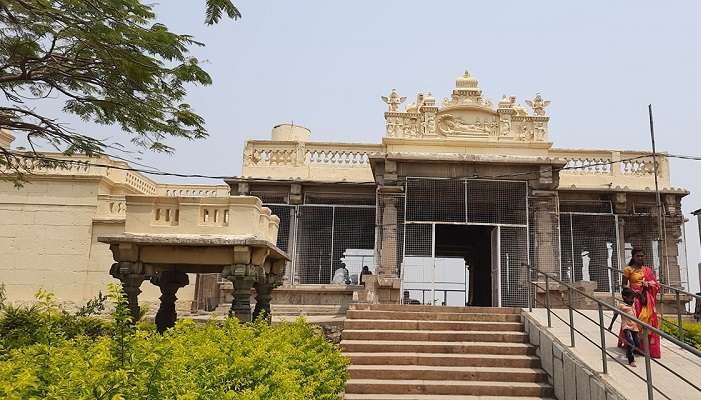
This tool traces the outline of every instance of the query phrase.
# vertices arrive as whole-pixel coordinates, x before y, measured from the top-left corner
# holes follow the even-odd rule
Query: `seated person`
[[[349,273],[348,269],[346,268],[344,264],[341,264],[341,268],[340,266],[334,273],[334,275],[332,281],[333,284],[347,285],[350,284]]]
[[[363,266],[360,275],[360,284],[364,286],[365,284],[364,276],[367,275],[372,275],[372,272],[370,271],[368,266],[366,265],[367,266]]]

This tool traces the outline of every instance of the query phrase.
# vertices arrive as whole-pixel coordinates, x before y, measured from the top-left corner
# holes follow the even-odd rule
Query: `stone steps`
[[[436,330],[441,331],[445,330],[458,331],[516,331],[521,332],[524,326],[519,322],[469,321],[450,321],[430,320],[426,321],[420,320],[392,320],[370,319],[350,319],[345,322],[345,329],[362,330]]]
[[[436,342],[414,341],[403,341],[399,342],[391,340],[376,340],[372,341],[364,340],[349,340],[343,339],[341,342],[342,349],[347,352],[409,352],[432,353],[487,354],[516,355],[530,355],[535,354],[535,350],[531,345],[523,343],[476,342]]]
[[[484,307],[468,306],[464,307],[460,306],[443,306],[421,305],[384,304],[353,304],[349,309],[358,310],[387,311],[406,312],[458,313],[503,314],[520,315],[521,309],[512,307]]]
[[[553,388],[546,383],[547,375],[540,367],[540,361],[535,355],[535,348],[528,343],[520,319],[520,309],[510,308],[451,307],[387,305],[352,305],[347,314],[342,335],[341,348],[352,364],[348,367],[349,378],[346,385],[345,399],[370,400],[413,399],[419,400],[522,399],[550,398],[553,394]]]
[[[349,340],[373,340],[396,341],[426,341],[433,342],[437,341],[446,342],[468,342],[479,341],[486,342],[491,341],[498,342],[521,343],[527,342],[528,337],[524,332],[480,331],[453,331],[393,330],[353,330],[344,328],[343,337]]]
[[[347,311],[348,307],[343,305],[304,305],[282,304],[271,304],[271,311],[273,315],[284,316],[296,316],[303,315],[312,316],[343,315]]]
[[[451,321],[462,321],[507,322],[520,322],[520,315],[516,314],[486,314],[476,313],[432,312],[410,311],[403,312],[376,310],[365,310],[349,309],[346,315],[348,319],[369,319],[396,320]]]
[[[555,400],[551,398],[524,396],[499,396],[496,398],[477,395],[453,395],[447,396],[443,395],[401,394],[346,394],[344,398],[347,400],[483,400],[487,399],[502,400],[539,400],[543,399],[550,400]]]
[[[364,353],[348,353],[344,354],[350,359],[352,365],[391,365],[395,366],[402,365],[448,366],[496,367],[506,367],[535,368],[540,365],[540,361],[538,357],[530,355],[509,355],[487,354],[466,354],[434,353],[402,352],[396,352]]]
[[[348,369],[350,379],[373,379],[377,378],[399,380],[443,380],[466,381],[488,381],[511,382],[541,382],[548,378],[542,369],[536,368],[479,367],[465,366],[436,366],[414,365],[393,365],[390,370],[386,365],[351,365]]]
[[[522,382],[471,381],[439,380],[402,380],[380,379],[349,379],[346,384],[346,393],[373,394],[421,394],[444,395],[444,399],[452,399],[454,395],[494,396],[500,399],[504,396],[529,396],[534,397],[541,396],[552,397],[552,387],[544,383]]]

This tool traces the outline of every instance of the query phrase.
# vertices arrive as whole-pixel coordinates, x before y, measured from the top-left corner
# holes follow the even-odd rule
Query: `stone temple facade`
[[[255,195],[280,219],[276,246],[289,256],[282,285],[272,292],[273,312],[342,312],[352,300],[379,303],[403,302],[452,305],[523,306],[526,301],[526,266],[531,265],[606,296],[617,290],[619,274],[633,247],[641,247],[663,281],[676,287],[685,285],[683,222],[680,201],[688,192],[671,186],[669,165],[665,156],[656,158],[661,207],[657,205],[653,159],[647,151],[564,149],[553,147],[549,130],[548,102],[540,93],[521,105],[514,96],[503,96],[496,104],[487,99],[475,78],[466,73],[457,79],[451,97],[440,102],[429,93],[419,93],[411,104],[395,90],[382,99],[387,105],[384,134],[379,144],[312,142],[309,129],[284,123],[273,128],[271,140],[247,140],[241,176],[226,180],[227,187],[161,185],[140,174],[93,167],[77,172],[41,171],[27,192],[13,190],[10,184],[1,182],[0,199],[5,221],[16,221],[0,240],[5,249],[0,255],[0,281],[4,281],[11,295],[23,296],[38,284],[26,275],[41,276],[47,262],[23,263],[23,253],[51,254],[51,243],[33,243],[26,239],[33,233],[55,229],[42,216],[47,211],[71,210],[71,194],[81,217],[61,215],[62,229],[80,219],[79,228],[69,232],[86,245],[74,251],[84,259],[79,269],[67,259],[51,255],[51,280],[43,280],[43,286],[62,283],[60,271],[72,271],[72,281],[60,285],[84,288],[79,296],[72,290],[61,291],[59,297],[84,297],[106,282],[110,256],[107,246],[98,242],[96,230],[116,234],[124,230],[124,195],[142,194],[164,198],[181,197]],[[196,282],[192,291],[179,293],[182,305],[209,312],[231,303],[232,282],[213,272],[189,276]],[[360,277],[364,266],[373,274]],[[72,192],[52,201],[63,190]]]

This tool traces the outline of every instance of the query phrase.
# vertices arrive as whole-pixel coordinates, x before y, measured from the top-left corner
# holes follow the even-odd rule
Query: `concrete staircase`
[[[533,347],[529,344],[520,319],[520,310],[513,308],[449,307],[411,305],[375,305],[355,304],[348,310],[341,341],[343,352],[351,360],[344,398],[348,400],[431,399],[439,400],[456,399],[514,399],[525,400],[551,398],[553,393]]]

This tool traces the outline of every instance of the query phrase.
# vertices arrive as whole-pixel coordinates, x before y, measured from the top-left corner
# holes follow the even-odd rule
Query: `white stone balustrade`
[[[258,198],[249,196],[236,196],[221,198],[211,198],[148,196],[126,196],[126,205],[130,211],[126,214],[125,233],[130,234],[191,235],[234,236],[248,236],[276,243],[279,224],[279,218],[271,213],[270,209],[263,207],[261,202]]]
[[[367,182],[373,180],[369,159],[371,154],[382,151],[383,146],[379,144],[375,145],[346,143],[302,142],[261,140],[251,140],[246,143],[242,175],[267,177],[279,179],[312,179],[338,181],[342,180]]]
[[[549,157],[565,159],[567,163],[560,173],[560,187],[574,186],[579,187],[600,187],[605,186],[635,189],[654,189],[654,166],[652,156],[645,152],[598,150],[561,149],[549,149]],[[658,179],[660,188],[671,188],[668,159],[662,154],[658,158]]]

